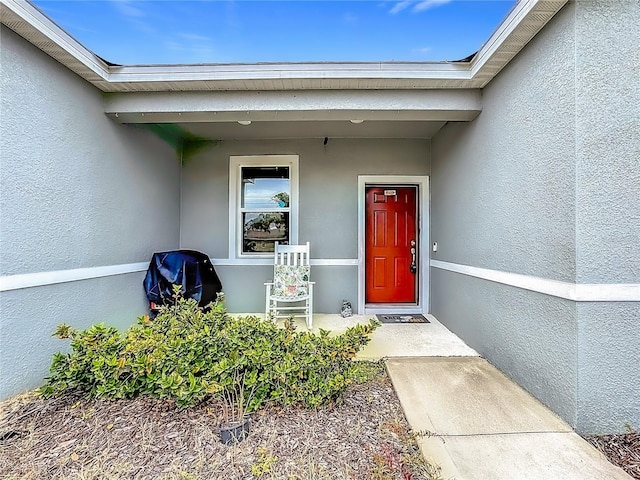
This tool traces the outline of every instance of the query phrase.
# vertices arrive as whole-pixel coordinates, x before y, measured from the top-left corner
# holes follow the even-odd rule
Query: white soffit
[[[507,64],[569,0],[520,0],[471,62],[390,63],[315,63],[168,65],[126,66],[109,65],[79,43],[26,0],[0,0],[0,21],[9,28],[104,92],[141,92],[233,90],[244,91],[259,90],[356,89],[360,90],[401,89],[435,89],[482,88]]]

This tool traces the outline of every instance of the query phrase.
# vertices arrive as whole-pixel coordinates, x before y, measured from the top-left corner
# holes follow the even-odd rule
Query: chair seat
[[[298,297],[289,297],[283,296],[271,295],[270,298],[278,301],[285,302],[291,302],[304,301],[310,298],[310,296],[306,295]]]
[[[266,289],[266,317],[275,319],[282,318],[288,318],[294,316],[300,316],[305,317],[308,329],[312,329],[313,311],[313,282],[309,282],[310,272],[309,243],[305,245],[280,245],[276,242],[274,248],[274,277],[272,282],[265,283]],[[293,305],[298,303],[302,305]]]

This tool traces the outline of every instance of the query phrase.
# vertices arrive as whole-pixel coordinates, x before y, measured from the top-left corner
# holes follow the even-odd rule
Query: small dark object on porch
[[[341,316],[344,318],[353,316],[353,311],[352,306],[350,302],[346,300],[343,300],[341,310]]]
[[[162,252],[153,254],[144,282],[145,291],[150,304],[150,310],[154,313],[160,306],[173,303],[174,299],[173,285],[179,285],[184,298],[195,299],[200,307],[205,308],[216,299],[216,294],[222,291],[222,285],[207,255],[198,251],[188,250],[178,250],[174,251]]]

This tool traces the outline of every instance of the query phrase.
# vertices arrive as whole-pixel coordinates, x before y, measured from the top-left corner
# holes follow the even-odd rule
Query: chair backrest
[[[304,245],[280,245],[276,242],[275,246],[274,263],[274,294],[279,297],[283,298],[294,299],[306,296],[309,292],[309,277],[310,273],[309,242]]]
[[[281,245],[277,242],[275,242],[274,253],[274,265],[308,266],[310,265],[310,258],[309,254],[310,250],[310,243],[308,242],[302,245]]]

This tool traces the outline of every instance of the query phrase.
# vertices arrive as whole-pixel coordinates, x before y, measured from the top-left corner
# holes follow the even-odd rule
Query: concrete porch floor
[[[441,357],[478,356],[477,352],[468,346],[459,338],[442,325],[436,318],[431,315],[425,314],[430,323],[394,324],[382,324],[374,333],[369,344],[356,355],[357,359],[375,360],[383,358],[402,357]],[[367,324],[376,315],[355,315],[351,317],[344,318],[336,314],[315,314],[313,321],[313,330],[316,331],[320,328],[338,333],[359,323]],[[307,328],[303,320],[298,319],[294,320],[301,330]]]

